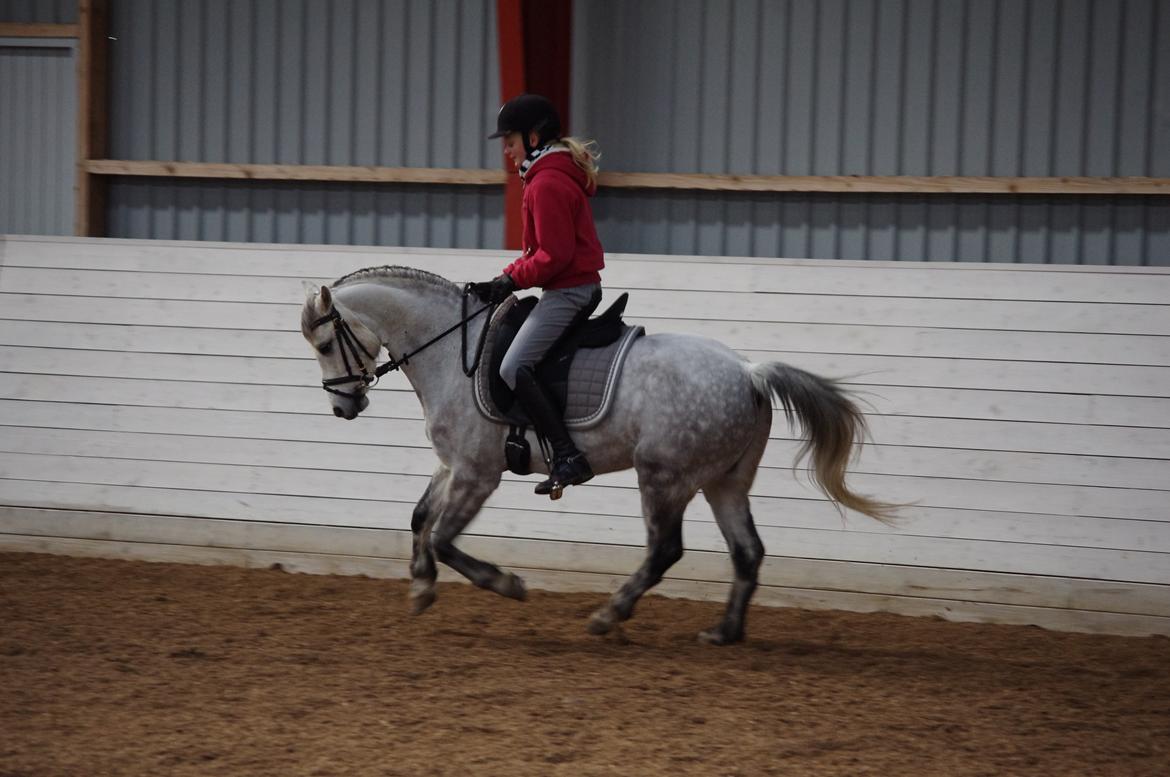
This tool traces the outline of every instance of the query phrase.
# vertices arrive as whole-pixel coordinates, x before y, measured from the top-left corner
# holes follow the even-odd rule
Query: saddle
[[[624,293],[599,316],[588,318],[600,303],[601,293],[599,289],[591,301],[583,308],[536,368],[537,375],[557,405],[563,411],[567,429],[578,430],[590,428],[601,421],[610,408],[624,358],[634,340],[644,334],[644,327],[627,325],[621,318],[629,297]],[[537,303],[537,297],[512,298],[501,304],[490,322],[486,342],[475,381],[475,399],[481,414],[495,422],[523,428],[532,425],[498,373],[503,357],[519,329]]]

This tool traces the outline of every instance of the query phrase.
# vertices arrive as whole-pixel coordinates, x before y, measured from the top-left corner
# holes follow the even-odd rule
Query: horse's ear
[[[319,305],[323,310],[327,310],[333,306],[333,302],[331,292],[327,286],[321,286],[319,293]]]

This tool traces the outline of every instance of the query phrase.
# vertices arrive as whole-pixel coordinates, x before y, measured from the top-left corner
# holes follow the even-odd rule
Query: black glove
[[[498,304],[507,298],[517,287],[511,277],[506,274],[501,274],[490,281],[471,283],[471,291],[482,300],[489,304]]]

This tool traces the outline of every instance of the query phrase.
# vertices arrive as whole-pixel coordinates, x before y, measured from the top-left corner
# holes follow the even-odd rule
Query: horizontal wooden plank
[[[415,418],[393,418],[364,415],[351,423],[333,418],[323,398],[316,413],[300,414],[156,406],[126,407],[110,404],[80,404],[10,400],[0,401],[0,425],[105,429],[111,431],[157,432],[265,439],[306,439],[376,445],[388,444],[429,447],[422,421]],[[1170,430],[1165,429],[894,416],[869,416],[872,440],[882,445],[975,450],[997,450],[1159,460],[1170,459]],[[770,450],[777,441],[794,439],[781,417],[775,418],[767,461],[777,466],[789,466],[791,455]],[[157,403],[165,403],[168,395],[165,381],[157,387]],[[593,431],[579,434],[578,440],[588,449]],[[389,394],[409,408],[409,400],[402,392]]]
[[[228,438],[221,436],[8,426],[0,440],[0,452],[63,455],[109,458],[298,467],[409,474],[431,474],[435,461],[418,453],[422,448],[397,445],[374,446],[312,440]],[[1000,482],[1144,489],[1170,491],[1166,462],[1128,458],[1084,456],[870,445],[850,468],[850,472]],[[761,478],[792,477],[793,445],[779,441],[769,446]],[[619,482],[623,485],[636,485],[631,473]]]
[[[792,192],[946,194],[969,193],[994,194],[1170,194],[1170,179],[1138,177],[987,177],[965,176],[808,176],[682,173],[602,172],[597,185],[605,187],[755,192]]]
[[[1143,177],[992,177],[960,176],[801,176],[692,173],[607,172],[598,176],[599,187],[756,192],[882,193],[903,194],[1034,194],[1091,195],[1110,194],[1153,195],[1170,193],[1170,179]],[[418,169],[333,166],[236,164],[101,159],[88,161],[84,168],[92,174],[230,179],[444,183],[503,183],[507,174],[501,170],[473,169],[444,171],[467,175],[432,180],[433,171]]]
[[[1170,366],[1170,337],[1154,336],[1032,332],[1013,333],[1011,337],[974,330],[903,327],[861,327],[763,322],[724,322],[629,318],[628,322],[646,327],[648,331],[683,331],[721,341],[733,349],[745,351],[1023,361],[1150,366]],[[304,358],[309,351],[296,329],[287,325],[275,333],[269,330],[177,326],[160,316],[161,325],[117,324],[0,318],[0,344],[26,346],[141,352]],[[299,337],[285,336],[295,330]]]
[[[76,322],[97,324],[192,327],[212,329],[244,329],[256,331],[299,331],[299,314],[304,301],[300,299],[285,303],[223,302],[92,297],[50,294],[0,293],[0,306],[8,320]]]
[[[1170,618],[1120,613],[964,602],[960,601],[775,587],[763,585],[757,590],[753,603],[757,606],[779,606],[812,609],[837,609],[861,612],[886,612],[972,622],[1035,625],[1056,630],[1141,636],[1170,633]],[[344,556],[286,551],[270,551],[138,543],[11,535],[0,535],[0,548],[6,551],[44,553],[130,560],[216,565],[231,565],[266,568],[278,563],[287,571],[297,573],[362,575],[385,578],[405,578],[408,574],[408,562],[368,556]],[[558,591],[614,592],[623,581],[624,576],[536,569],[517,569],[532,589]],[[668,578],[655,588],[653,594],[718,602],[725,594],[726,585]]]
[[[722,321],[759,321],[984,329],[994,321],[998,330],[1170,335],[1170,309],[1159,305],[1094,302],[1040,302],[1024,300],[942,299],[914,297],[852,297],[846,305],[835,295],[777,293],[773,294],[644,289],[634,290],[607,283],[606,294],[610,300],[626,290],[633,296],[629,314],[649,318],[681,318]],[[130,273],[110,271],[8,267],[0,280],[0,291],[8,293],[147,299],[300,304],[305,298],[300,278],[240,276],[232,279],[188,273]],[[467,277],[452,279],[461,282],[475,278],[469,271]]]
[[[1103,397],[1088,395],[846,384],[871,414],[1055,424],[1087,424],[1097,426],[1129,426],[1151,428],[1170,428],[1170,399],[1142,397]],[[120,378],[0,372],[0,397],[21,400],[45,399],[56,402],[294,413],[317,415],[328,412],[328,397],[314,384],[298,386],[273,386],[213,383],[168,379],[162,390],[155,379]],[[422,419],[422,409],[413,391],[404,386],[392,387],[393,380],[383,381],[373,393],[371,406],[361,417]]]
[[[1084,363],[1155,366],[1170,366],[1170,337],[1160,336],[1021,331],[1011,332],[948,328],[869,325],[865,326],[758,321],[712,321],[677,319],[659,319],[627,316],[626,321],[644,326],[648,332],[683,332],[718,340],[740,352],[768,352],[871,355],[965,359]]]
[[[699,320],[627,316],[628,321],[646,326],[648,332],[684,332],[719,340],[736,349],[764,351],[776,347],[790,352],[875,353],[916,356],[930,356],[1088,362],[1119,364],[1166,365],[1167,339],[1161,336],[1050,332],[988,333],[973,329],[868,325]],[[284,355],[285,349],[296,356],[304,346],[299,338],[281,338],[275,343],[269,333],[299,333],[300,303],[271,304],[134,299],[24,294],[0,294],[0,321],[8,339],[15,339],[16,333],[6,334],[14,322],[61,322],[93,327],[185,328],[208,333],[204,337],[226,346],[230,335],[216,336],[217,330],[242,331],[268,340],[272,355]]]
[[[935,569],[769,556],[760,568],[760,581],[765,585],[910,596],[1155,615],[1170,615],[1170,589],[1156,585]],[[59,537],[341,555],[372,555],[396,559],[410,559],[411,541],[410,531],[297,525],[116,513],[0,508],[0,525],[4,533],[31,536]],[[480,536],[462,539],[462,549],[506,567],[542,568],[621,575],[639,567],[645,551],[634,547]],[[728,582],[734,574],[726,552],[689,550],[669,572],[671,578],[713,582]]]
[[[430,184],[483,186],[488,185],[504,185],[508,173],[501,169],[413,168],[364,166],[214,163],[173,161],[92,159],[82,163],[85,171],[94,175],[138,176],[181,178],[272,180]]]
[[[1170,582],[1166,553],[933,537],[897,537],[893,535],[836,528],[814,529],[760,526],[760,534],[770,553],[801,558],[1097,579],[1166,585]],[[88,484],[40,484],[0,479],[0,504],[23,507],[189,516],[239,520],[321,525],[323,516],[338,516],[335,525],[365,528],[409,528],[413,503],[375,501],[367,499],[338,499]],[[506,509],[488,506],[465,533],[469,536],[522,537],[537,540],[640,546],[645,541],[641,520],[579,513]],[[683,531],[688,549],[721,551],[725,545],[715,525],[707,521],[688,520]]]
[[[937,388],[965,388],[1042,393],[1072,393],[1170,398],[1170,367],[1152,367],[884,356],[748,351],[742,354],[753,362],[779,361],[827,377],[847,377],[869,385],[922,386]],[[172,377],[195,381],[289,385],[319,385],[322,372],[298,332],[273,333],[272,339],[286,341],[286,349],[303,351],[304,356],[285,358],[172,353],[150,353],[0,345],[0,362],[13,372],[154,379]],[[426,354],[427,359],[444,352],[453,363],[459,360],[458,341],[448,342]],[[392,388],[406,388],[406,378],[393,374],[386,379]],[[646,340],[634,343],[629,358],[635,361]]]
[[[213,251],[265,251],[287,256],[303,253],[357,256],[354,266],[361,266],[361,257],[389,254],[423,254],[439,256],[480,256],[498,259],[501,252],[497,249],[460,249],[405,246],[370,246],[337,244],[245,243],[220,241],[77,237],[60,235],[6,235],[0,239],[22,247],[32,244],[52,244],[66,252],[70,251],[109,248],[124,252],[187,251],[203,254]],[[614,254],[619,257],[634,257],[641,261],[670,264],[713,263],[729,265],[782,265],[819,267],[829,265],[847,268],[881,268],[909,270],[915,272],[981,272],[990,266],[984,263],[909,263],[902,261],[842,260],[704,255]],[[1050,265],[1026,263],[998,268],[1014,272],[1063,272],[1092,275],[1134,274],[1139,275],[1167,273],[1170,269],[1162,267],[1118,265]],[[6,243],[0,242],[1,251]]]
[[[0,38],[78,38],[79,25],[75,24],[27,23],[0,22]]]
[[[605,284],[636,290],[643,289],[863,296],[1161,304],[1170,294],[1170,269],[1098,267],[1099,272],[1085,272],[1085,267],[1061,265],[1025,265],[1008,268],[984,264],[924,265],[920,263],[888,263],[706,257],[664,257],[634,254],[611,254],[606,257]],[[213,275],[334,279],[359,267],[398,264],[420,267],[453,279],[489,273],[505,260],[501,252],[400,247],[387,248],[280,246],[229,244],[224,246],[156,241],[94,241],[82,244],[10,238],[7,261],[8,266],[88,270],[112,270],[136,272],[177,272]],[[664,272],[663,259],[685,266],[685,272]]]
[[[1115,489],[957,481],[858,474],[852,478],[858,489],[900,500],[912,491],[920,501],[906,511],[906,518],[893,531],[855,515],[847,525],[849,530],[903,537],[942,537],[1076,545],[1170,553],[1170,517],[1166,512],[1165,492],[1129,491],[1125,500],[1117,500]],[[378,494],[395,501],[410,501],[425,488],[432,462],[400,472],[152,460],[87,458],[67,455],[0,453],[0,477],[32,482],[119,485],[179,490],[200,490],[344,499]],[[753,513],[759,526],[815,529],[842,525],[833,508],[816,492],[782,470],[765,470],[753,489]],[[551,511],[631,518],[635,526],[642,507],[632,478],[618,476],[573,492],[573,500],[547,507]],[[500,509],[529,510],[535,508],[530,481],[508,477],[487,503]],[[710,523],[713,517],[707,505],[697,500],[688,510],[688,519]],[[1046,510],[1055,516],[1051,518],[1036,518]]]

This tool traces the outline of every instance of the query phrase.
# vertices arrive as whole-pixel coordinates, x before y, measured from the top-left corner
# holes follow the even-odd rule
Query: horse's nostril
[[[343,417],[343,411],[339,407],[333,406],[333,412],[335,416],[340,418]]]

